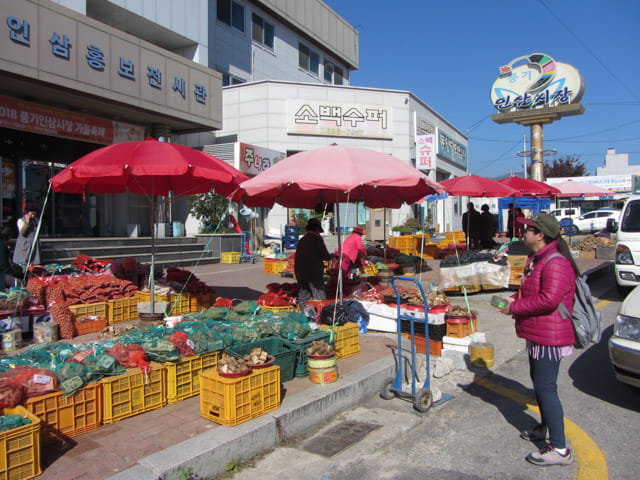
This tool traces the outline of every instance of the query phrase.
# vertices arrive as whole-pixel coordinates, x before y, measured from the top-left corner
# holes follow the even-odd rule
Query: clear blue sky
[[[469,137],[469,169],[471,173],[492,177],[511,172],[522,175],[523,159],[516,155],[523,147],[523,133],[529,150],[529,128],[514,124],[498,125],[489,116],[496,112],[490,101],[490,88],[499,74],[499,67],[518,57],[537,52],[547,53],[557,61],[570,64],[580,71],[586,86],[582,102],[586,110],[582,116],[567,117],[544,127],[545,149],[557,149],[557,156],[576,155],[584,163],[588,174],[595,175],[597,166],[603,166],[607,148],[615,148],[618,153],[629,153],[629,164],[640,165],[640,0],[488,0],[397,0],[393,2],[378,0],[325,0],[327,4],[359,31],[360,69],[352,72],[351,85],[409,90]]]

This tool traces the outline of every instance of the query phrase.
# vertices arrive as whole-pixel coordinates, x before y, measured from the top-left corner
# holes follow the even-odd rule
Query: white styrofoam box
[[[369,322],[367,326],[368,330],[373,330],[385,332],[397,333],[397,320],[395,317],[393,318],[386,317],[375,314],[369,313]]]
[[[438,313],[434,314],[432,313],[428,313],[428,323],[434,325],[441,325],[445,323],[445,321],[446,313],[442,312],[444,313]]]
[[[385,304],[372,304],[368,307],[370,308],[365,307],[369,314],[373,314],[384,317],[390,318],[397,319],[397,309],[389,306]]]
[[[471,335],[470,336],[472,342],[475,343],[485,343],[486,341],[486,336],[484,332],[476,332]]]
[[[451,350],[464,353],[468,353],[468,346],[457,345],[453,344],[447,344],[443,342],[443,352],[446,347],[447,350]]]
[[[467,346],[472,342],[471,337],[472,336],[468,336],[463,338],[459,338],[447,336],[444,336],[442,341],[444,345],[448,345]]]

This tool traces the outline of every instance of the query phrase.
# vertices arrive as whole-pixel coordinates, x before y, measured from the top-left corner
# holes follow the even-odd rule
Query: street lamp
[[[553,155],[557,154],[557,149],[546,150],[536,149],[525,151],[519,152],[516,154],[520,157],[524,157],[524,178],[527,179],[527,162],[526,157],[532,157],[537,154],[544,158],[544,156]]]

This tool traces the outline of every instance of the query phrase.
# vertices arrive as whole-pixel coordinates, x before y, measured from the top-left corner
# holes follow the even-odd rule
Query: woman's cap
[[[353,229],[353,233],[358,233],[356,234],[364,235],[364,231],[363,227],[359,226],[357,226]]]
[[[560,231],[560,227],[557,219],[553,216],[544,212],[542,212],[535,215],[530,219],[525,219],[521,221],[526,225],[533,226],[550,238],[555,238],[559,235]]]

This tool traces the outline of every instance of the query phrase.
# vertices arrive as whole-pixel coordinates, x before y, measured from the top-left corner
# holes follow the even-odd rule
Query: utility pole
[[[527,179],[527,157],[523,157],[524,169],[524,179]],[[526,134],[523,134],[523,152],[527,151],[526,150]]]

